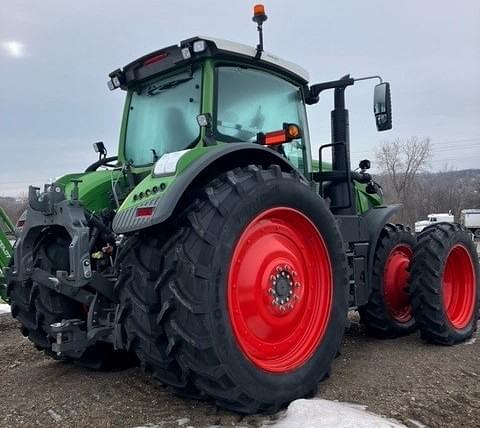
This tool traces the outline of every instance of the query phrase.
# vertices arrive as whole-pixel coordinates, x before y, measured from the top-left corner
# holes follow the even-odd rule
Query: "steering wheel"
[[[118,160],[118,156],[110,156],[112,157],[108,157],[102,158],[90,165],[85,171],[86,172],[91,172],[96,171],[99,167],[104,166],[114,168],[118,166],[118,165],[109,163]]]

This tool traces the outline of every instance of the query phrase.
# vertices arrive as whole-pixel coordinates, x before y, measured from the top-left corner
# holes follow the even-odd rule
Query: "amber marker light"
[[[291,140],[296,139],[300,137],[300,130],[298,126],[294,124],[289,124],[286,128],[286,133],[287,137]]]
[[[254,16],[263,15],[265,15],[265,8],[263,4],[256,4],[258,5],[254,5]]]

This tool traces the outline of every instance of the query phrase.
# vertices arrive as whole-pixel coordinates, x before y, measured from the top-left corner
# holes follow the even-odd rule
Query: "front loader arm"
[[[6,270],[10,263],[13,253],[13,247],[8,236],[12,237],[11,238],[15,236],[15,229],[13,223],[3,209],[0,206],[0,299],[6,301]]]

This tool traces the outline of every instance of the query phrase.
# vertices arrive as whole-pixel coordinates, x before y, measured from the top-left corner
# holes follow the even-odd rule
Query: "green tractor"
[[[348,114],[345,105],[345,89],[368,78],[345,78],[311,85],[304,69],[264,52],[262,26],[267,17],[260,4],[253,15],[260,35],[257,48],[197,36],[144,56],[109,74],[109,87],[127,92],[117,157],[108,155],[102,142],[93,144],[100,158],[82,173],[69,174],[42,189],[29,187],[29,207],[16,244],[13,266],[8,275],[8,293],[14,317],[21,322],[23,334],[52,357],[76,361],[94,367],[104,367],[126,352],[136,355],[142,367],[185,396],[213,399],[219,406],[243,413],[271,412],[299,397],[309,396],[330,372],[330,365],[340,350],[349,308],[357,308],[369,332],[382,338],[408,334],[418,327],[429,342],[449,345],[469,338],[476,327],[479,290],[479,267],[471,237],[460,225],[440,224],[427,228],[416,241],[407,227],[386,223],[400,206],[384,206],[381,191],[368,172],[369,161],[362,161],[359,170],[351,171]],[[313,162],[305,108],[333,89],[332,143],[320,148],[319,161]],[[374,110],[378,131],[391,129],[390,87],[380,80],[374,91]],[[331,163],[324,159],[331,150]]]
[[[6,277],[5,273],[11,261],[13,253],[13,248],[12,243],[15,239],[15,228],[12,222],[4,210],[0,206],[0,301],[7,301],[6,290]]]

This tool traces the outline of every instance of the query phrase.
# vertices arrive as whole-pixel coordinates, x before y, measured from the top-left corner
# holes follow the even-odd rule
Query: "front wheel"
[[[413,255],[413,251],[416,241],[409,229],[402,225],[386,224],[382,231],[375,252],[372,276],[372,290],[367,304],[359,308],[361,319],[370,334],[380,338],[393,338],[411,333],[417,328],[412,312],[408,290],[408,283],[410,263]]]
[[[460,225],[449,223],[440,223],[427,227],[418,237],[418,243],[415,248],[411,271],[410,289],[413,311],[421,332],[422,337],[428,342],[444,345],[451,345],[466,340],[471,337],[477,326],[480,290],[480,272],[477,252],[470,233]]]
[[[164,291],[157,318],[163,325],[166,338],[162,352],[174,358],[198,390],[215,399],[220,406],[244,413],[275,410],[292,400],[308,395],[329,372],[330,366],[339,349],[345,327],[347,310],[347,287],[346,260],[342,240],[334,219],[324,202],[293,174],[282,172],[278,166],[267,169],[252,166],[228,172],[198,191],[196,200],[186,210],[175,234],[165,245],[162,272],[153,283]],[[162,343],[151,337],[150,343]],[[169,309],[163,310],[167,301]]]

